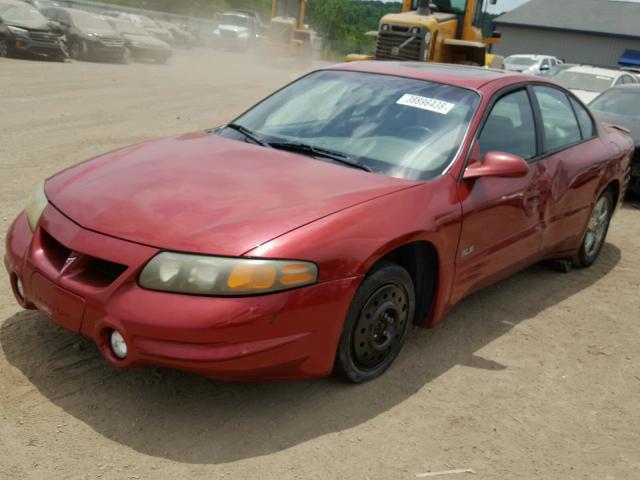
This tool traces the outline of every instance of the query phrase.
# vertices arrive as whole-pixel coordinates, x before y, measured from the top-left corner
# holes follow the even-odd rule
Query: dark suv
[[[108,22],[97,16],[81,10],[55,7],[49,7],[41,10],[43,14],[53,21],[58,23],[65,32],[68,52],[71,57],[76,60],[91,60],[106,59],[126,62],[128,58],[128,53],[125,47],[125,42],[121,35],[117,32],[113,28]]]
[[[67,58],[61,35],[56,33],[45,17],[34,7],[21,1],[11,0],[0,0],[0,57],[24,55],[33,55],[42,56],[61,61]]]

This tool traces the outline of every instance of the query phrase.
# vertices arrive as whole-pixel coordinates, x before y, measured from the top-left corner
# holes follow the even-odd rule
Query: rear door
[[[463,180],[459,184],[463,215],[459,248],[456,263],[456,278],[452,299],[453,303],[468,294],[518,270],[531,263],[539,256],[542,238],[542,225],[548,189],[544,162],[538,161],[541,143],[536,133],[535,118],[530,89],[525,85],[498,94],[474,144],[469,162],[481,162],[487,152],[507,152],[524,158],[529,164],[529,172],[524,177],[512,178],[484,177],[472,180]]]
[[[582,236],[589,216],[599,183],[603,160],[610,156],[609,148],[597,137],[593,119],[587,109],[571,96],[560,89],[549,85],[536,85],[532,87],[539,111],[542,127],[543,154],[550,185],[550,193],[544,218],[543,250],[550,253],[573,249]]]

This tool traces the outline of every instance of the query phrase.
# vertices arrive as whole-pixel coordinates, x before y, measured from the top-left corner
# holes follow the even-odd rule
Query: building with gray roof
[[[505,56],[518,53],[532,53],[553,55],[571,63],[581,63],[613,67],[620,65],[631,66],[640,66],[640,0],[530,0],[529,2],[495,19],[496,28],[502,33],[502,42],[493,49],[495,53]]]

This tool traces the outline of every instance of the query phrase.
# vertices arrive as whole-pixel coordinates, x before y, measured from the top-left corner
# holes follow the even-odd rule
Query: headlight
[[[7,26],[7,27],[16,37],[29,39],[29,31],[25,29],[13,26]]]
[[[144,46],[144,45],[138,42],[132,41],[131,44],[132,47],[135,48],[143,48]]]
[[[249,37],[249,33],[245,31],[246,32],[240,32],[238,35],[239,38],[244,39]]]
[[[25,212],[27,216],[28,222],[32,230],[35,230],[42,214],[48,204],[47,196],[45,195],[44,182],[43,180],[37,187],[29,199],[25,209]]]
[[[154,257],[145,267],[139,277],[140,286],[148,289],[180,293],[216,296],[254,295],[281,291],[312,284],[317,281],[318,271],[317,266],[310,262],[217,257],[167,252],[162,252]]]

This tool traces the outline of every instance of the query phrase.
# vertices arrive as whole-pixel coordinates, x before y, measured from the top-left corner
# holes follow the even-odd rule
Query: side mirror
[[[516,155],[503,152],[488,152],[485,156],[483,162],[479,162],[473,163],[466,168],[464,175],[464,179],[473,179],[483,177],[521,177],[526,175],[529,170],[529,166],[523,158]]]
[[[549,71],[550,69],[551,68],[547,65],[544,65],[540,67],[540,71]]]

